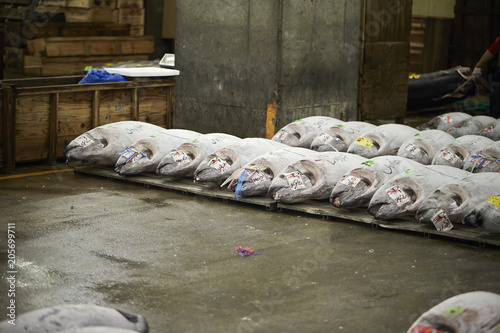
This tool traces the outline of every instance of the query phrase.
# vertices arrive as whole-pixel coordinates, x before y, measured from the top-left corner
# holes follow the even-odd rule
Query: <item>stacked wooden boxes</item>
[[[6,66],[5,70],[10,72],[21,73],[32,76],[46,76],[84,74],[89,68],[115,63],[132,62],[148,60],[148,55],[154,53],[154,38],[150,36],[144,36],[144,17],[143,0],[40,0],[37,10],[37,22],[28,22],[12,25],[7,38],[7,47],[5,52]],[[60,16],[62,12],[65,17],[65,22],[52,22],[53,17]]]

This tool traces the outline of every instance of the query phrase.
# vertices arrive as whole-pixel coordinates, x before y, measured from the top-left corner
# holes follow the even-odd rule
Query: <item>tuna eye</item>
[[[453,194],[449,197],[454,200],[457,206],[460,206],[463,202],[462,197],[457,194]]]
[[[378,142],[374,141],[373,144],[373,145],[378,151],[380,148],[380,144]]]
[[[371,185],[371,181],[369,179],[365,178],[361,178],[361,181],[368,187],[372,186]]]
[[[99,140],[100,142],[103,146],[103,148],[107,146],[108,145],[108,141],[104,138],[102,138]]]
[[[302,138],[301,137],[300,133],[294,132],[293,135],[298,139]]]
[[[411,202],[415,202],[417,200],[417,196],[415,192],[416,191],[414,191],[410,188],[406,188],[402,190],[410,197],[411,201]]]
[[[274,178],[274,174],[271,169],[272,168],[267,167],[263,170],[262,170],[264,173],[270,176],[272,177],[270,178]]]
[[[153,152],[149,149],[145,149],[141,151],[148,159],[151,159],[152,155],[153,157]]]
[[[313,174],[309,172],[305,172],[307,173],[303,173],[304,176],[308,178],[313,186],[314,186],[316,182],[315,178]]]

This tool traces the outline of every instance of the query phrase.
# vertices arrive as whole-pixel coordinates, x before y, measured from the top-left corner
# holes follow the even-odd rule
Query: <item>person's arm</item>
[[[481,68],[488,62],[494,58],[494,55],[488,50],[486,50],[480,59],[475,66],[477,68]]]

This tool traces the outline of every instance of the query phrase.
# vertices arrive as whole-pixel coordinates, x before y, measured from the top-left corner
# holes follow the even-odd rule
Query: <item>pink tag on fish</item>
[[[441,209],[432,217],[432,219],[431,220],[435,227],[438,231],[447,231],[452,230],[453,226],[446,213]]]
[[[438,117],[441,118],[444,122],[448,124],[452,122],[452,120],[451,116],[447,115],[443,115]]]

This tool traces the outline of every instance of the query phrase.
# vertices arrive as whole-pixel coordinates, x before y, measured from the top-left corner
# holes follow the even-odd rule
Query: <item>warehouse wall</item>
[[[244,137],[253,136],[265,136],[268,103],[277,103],[276,128],[280,128],[293,120],[310,115],[325,115],[351,120],[356,119],[359,51],[360,1],[296,0],[251,0],[245,1],[223,0],[177,0],[176,66],[181,72],[176,84],[176,98],[175,127],[183,127],[205,132],[226,132]]]
[[[447,18],[454,18],[454,8],[457,0],[441,0],[437,1],[433,0],[413,0],[413,15],[416,16],[432,17]]]

